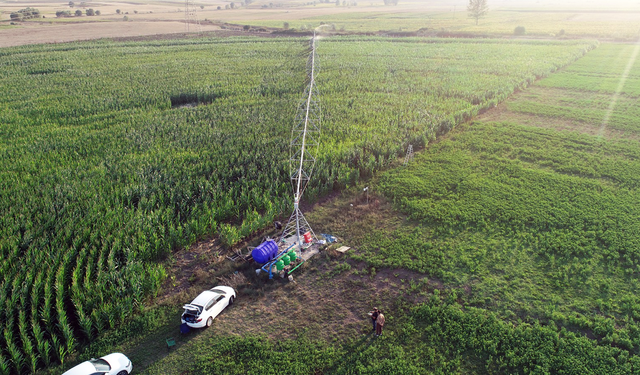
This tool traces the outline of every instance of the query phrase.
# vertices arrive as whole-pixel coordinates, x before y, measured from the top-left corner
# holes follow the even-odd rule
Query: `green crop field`
[[[357,240],[361,251],[351,257],[378,269],[388,267],[416,270],[442,283],[452,310],[463,319],[471,319],[479,313],[516,329],[543,329],[556,340],[572,337],[571,343],[554,341],[552,353],[595,350],[600,354],[574,362],[575,368],[567,368],[549,357],[534,358],[547,344],[537,341],[540,347],[532,352],[509,346],[498,332],[486,336],[476,348],[465,347],[474,357],[496,343],[506,354],[492,353],[481,372],[632,373],[637,371],[640,346],[640,283],[639,198],[640,151],[637,135],[640,124],[633,105],[637,100],[637,79],[640,67],[636,62],[637,47],[632,45],[602,45],[577,62],[509,99],[502,107],[480,116],[480,120],[460,127],[429,148],[406,167],[383,172],[375,186],[408,218],[402,225],[380,226],[376,234]],[[452,357],[462,360],[463,368],[475,368],[464,364],[469,352],[463,351]],[[467,330],[462,323],[442,339]],[[428,329],[442,329],[434,316]],[[604,369],[601,361],[620,367]],[[538,367],[525,369],[534,362]],[[520,363],[513,368],[507,363]],[[522,344],[531,339],[522,337]]]
[[[229,246],[263,227],[290,208],[287,164],[290,129],[305,82],[306,39],[231,38],[140,42],[92,42],[0,49],[0,253],[4,261],[0,267],[0,321],[5,322],[0,341],[0,373],[34,372],[38,368],[65,361],[68,355],[97,335],[124,322],[157,291],[166,271],[158,261],[201,238],[217,235]],[[596,46],[591,42],[531,42],[364,38],[329,38],[320,42],[321,73],[317,79],[324,111],[323,138],[313,182],[306,196],[311,200],[358,182],[402,153],[408,142],[419,147],[486,108],[493,107],[514,92],[572,62]]]
[[[637,58],[640,49],[633,45],[604,45],[587,59],[578,61],[560,73],[541,81],[539,85],[526,96],[515,98],[507,103],[507,111],[517,114],[545,116],[550,123],[565,122],[575,129],[585,132],[596,132],[600,135],[611,133],[616,137],[636,137],[640,129],[638,122],[638,97],[640,93],[640,64]]]

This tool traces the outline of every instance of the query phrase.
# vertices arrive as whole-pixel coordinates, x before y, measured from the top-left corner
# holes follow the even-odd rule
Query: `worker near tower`
[[[385,323],[385,318],[382,310],[379,310],[379,315],[377,316],[376,323],[376,337],[382,335],[382,330]]]
[[[376,321],[379,315],[379,309],[378,311],[377,307],[374,307],[372,311],[368,313],[372,320],[373,327],[373,331],[376,332]]]

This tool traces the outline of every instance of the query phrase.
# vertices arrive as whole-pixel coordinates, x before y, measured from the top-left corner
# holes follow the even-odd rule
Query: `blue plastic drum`
[[[264,242],[257,247],[252,250],[252,256],[254,260],[258,263],[263,264],[268,262],[274,259],[278,252],[278,246],[274,240],[269,240]]]

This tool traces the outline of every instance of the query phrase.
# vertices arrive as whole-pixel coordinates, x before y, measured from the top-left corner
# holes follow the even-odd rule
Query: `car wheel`
[[[117,374],[118,375],[128,375],[128,372],[125,370],[122,371]]]
[[[234,301],[234,297],[232,295],[229,300],[229,306],[233,305]]]
[[[212,317],[209,317],[206,322],[206,326],[209,327],[212,325],[213,319]]]

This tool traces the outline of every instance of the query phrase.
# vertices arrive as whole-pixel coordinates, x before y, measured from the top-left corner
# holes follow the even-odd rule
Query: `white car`
[[[233,288],[226,286],[217,286],[209,290],[203,292],[189,304],[182,306],[185,310],[181,318],[182,323],[186,323],[190,328],[196,328],[209,327],[213,323],[213,319],[217,316],[228,306],[232,305],[236,297],[236,293]]]
[[[113,353],[97,359],[93,358],[78,365],[67,371],[62,375],[127,375],[131,373],[132,369],[132,363],[123,353]]]

